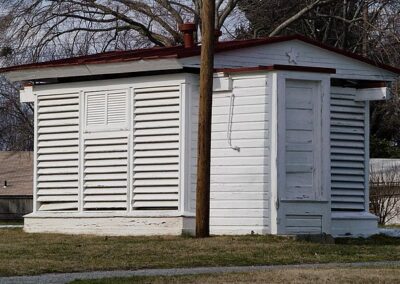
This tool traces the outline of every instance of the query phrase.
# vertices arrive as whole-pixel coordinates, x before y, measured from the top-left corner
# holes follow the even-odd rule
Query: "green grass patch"
[[[36,274],[55,272],[69,272],[103,270],[154,268],[194,267],[199,266],[227,266],[314,263],[400,260],[400,239],[378,236],[367,239],[338,239],[336,244],[318,244],[281,237],[252,235],[244,236],[219,236],[203,239],[198,239],[190,237],[174,237],[170,236],[156,237],[121,237],[75,236],[55,234],[31,234],[25,233],[20,229],[1,229],[0,234],[0,276]]]

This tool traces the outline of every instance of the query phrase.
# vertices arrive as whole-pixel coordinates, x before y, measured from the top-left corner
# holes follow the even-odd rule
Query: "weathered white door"
[[[285,162],[285,184],[283,192],[284,199],[291,200],[315,200],[321,193],[321,178],[319,169],[321,168],[321,147],[320,143],[321,135],[321,96],[319,95],[317,83],[312,81],[287,80],[286,85],[285,112]]]
[[[329,118],[329,110],[323,107],[325,100],[320,81],[285,79],[284,94],[278,95],[278,114],[282,121],[277,121],[282,123],[278,135],[278,157],[280,165],[278,173],[278,231],[285,234],[311,234],[327,232],[326,221],[329,210],[329,203],[325,197],[326,185],[324,169],[324,162],[329,155],[329,148],[324,147],[329,137],[324,137],[323,125]]]

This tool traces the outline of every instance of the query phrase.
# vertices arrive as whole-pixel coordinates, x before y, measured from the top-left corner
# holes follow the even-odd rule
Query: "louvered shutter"
[[[106,94],[104,93],[88,93],[86,96],[86,123],[87,127],[98,126],[105,126],[106,124]]]
[[[126,130],[128,127],[128,121],[127,117],[128,111],[128,92],[125,90],[117,90],[113,91],[88,92],[85,94],[86,100],[86,131],[94,131],[117,130]]]
[[[109,92],[107,95],[107,125],[114,125],[119,124],[123,126],[127,126],[127,111],[128,106],[127,99],[128,99],[126,91],[117,91],[115,92]]]
[[[365,205],[365,148],[365,141],[367,133],[365,131],[365,114],[366,108],[364,102],[355,102],[355,90],[348,88],[332,88],[331,95],[331,193],[332,197],[331,201],[333,210],[364,210]]]
[[[102,91],[85,93],[86,97],[86,131],[84,135],[84,163],[83,186],[83,210],[127,210],[128,198],[128,142],[129,136],[128,127],[129,123],[128,118],[129,101],[128,90],[106,90]]]
[[[79,137],[79,94],[73,93],[74,94],[52,95],[45,95],[38,96],[37,107],[37,197],[38,211],[50,211],[77,210],[78,206],[78,164],[79,155],[78,151]]]
[[[84,210],[127,210],[128,172],[128,140],[127,136],[115,134],[112,138],[101,137],[101,136],[94,137],[90,135],[85,139],[84,146],[84,187],[83,198],[84,204],[83,206]]]
[[[179,134],[180,112],[180,89],[178,85],[173,87],[152,88],[136,89],[134,97],[134,139],[133,182],[133,190],[132,205],[134,210],[143,210],[156,209],[173,210],[178,209],[179,195]]]

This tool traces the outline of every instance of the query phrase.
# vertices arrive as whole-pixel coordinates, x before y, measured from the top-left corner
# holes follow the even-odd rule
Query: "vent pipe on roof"
[[[219,42],[219,38],[222,34],[223,33],[219,30],[214,30],[214,39],[215,43],[218,43]]]
[[[196,30],[196,25],[192,23],[185,23],[179,25],[179,30],[183,33],[184,41],[184,47],[187,48],[193,48],[194,46],[194,33]]]

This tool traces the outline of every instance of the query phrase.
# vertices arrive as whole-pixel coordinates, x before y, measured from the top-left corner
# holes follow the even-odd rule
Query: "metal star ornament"
[[[297,64],[298,62],[299,52],[298,52],[292,48],[291,49],[289,52],[286,52],[286,56],[287,55],[289,59],[288,58],[289,63]]]

